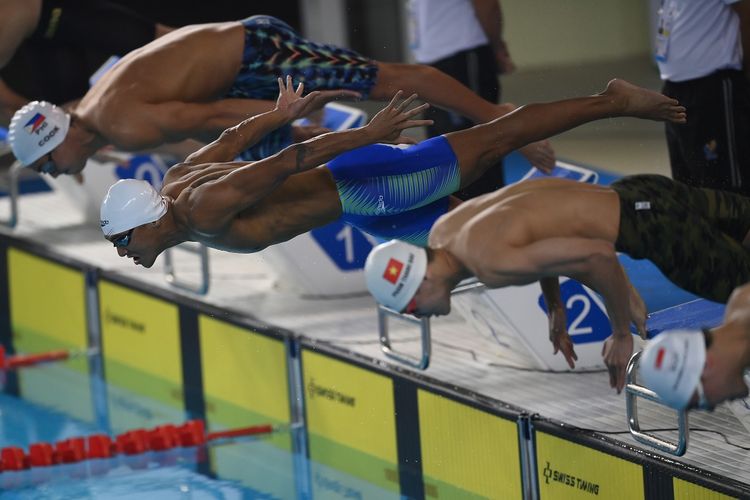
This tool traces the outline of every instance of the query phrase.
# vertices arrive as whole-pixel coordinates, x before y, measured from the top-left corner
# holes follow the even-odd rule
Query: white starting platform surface
[[[629,435],[625,412],[625,397],[610,388],[607,372],[595,367],[600,362],[595,354],[606,330],[602,304],[596,295],[570,279],[563,282],[571,329],[582,364],[590,364],[589,368],[565,372],[562,356],[553,357],[538,288],[508,289],[458,300],[453,313],[432,321],[432,353],[430,367],[422,373],[400,367],[404,372],[494,401],[503,402],[535,415],[608,436],[625,447],[644,449]],[[324,257],[293,241],[272,251],[289,250],[282,265],[268,250],[255,254],[235,254],[210,250],[209,290],[203,296],[175,289],[165,281],[162,257],[151,270],[134,266],[130,260],[120,258],[80,206],[59,190],[20,196],[18,226],[14,229],[0,228],[0,233],[32,242],[106,271],[119,273],[156,289],[163,289],[294,332],[321,345],[333,346],[380,366],[391,362],[381,353],[375,302],[365,293],[354,293],[365,286],[340,287],[335,280],[360,281],[356,264],[349,271],[334,265],[333,271],[306,278],[310,282],[289,284],[285,280],[312,268],[320,270]],[[715,474],[750,486],[750,434],[730,409],[722,406],[711,414],[696,412],[691,419],[691,445],[679,462],[694,468],[700,473]],[[412,323],[394,320],[389,327],[394,347],[418,357],[421,339],[418,328]],[[340,245],[344,262],[363,262],[370,241],[341,234],[342,228],[333,228],[328,235],[333,244]],[[674,414],[658,405],[644,405],[639,409],[642,423],[653,428],[674,428]],[[201,269],[194,257],[178,252],[173,258],[187,281],[200,279]],[[703,327],[717,318],[716,310],[708,314],[693,309],[691,319]],[[10,208],[8,200],[0,197],[0,220],[7,219]],[[516,354],[508,356],[508,345]]]

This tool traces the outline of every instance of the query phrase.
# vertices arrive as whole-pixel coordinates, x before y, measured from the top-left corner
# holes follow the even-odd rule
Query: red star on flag
[[[395,259],[391,258],[388,263],[384,274],[383,278],[393,284],[396,284],[403,268],[405,264]]]

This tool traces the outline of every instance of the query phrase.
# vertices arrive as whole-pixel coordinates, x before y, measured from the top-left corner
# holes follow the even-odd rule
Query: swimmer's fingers
[[[553,354],[556,354],[561,351],[565,359],[571,369],[575,369],[575,362],[578,358],[575,352],[573,343],[567,331],[561,332],[556,332],[551,340],[553,344]]]
[[[403,91],[399,90],[398,90],[387,106],[383,109],[395,109],[399,100],[400,100],[402,95],[403,95]]]
[[[429,103],[423,103],[421,105],[406,111],[401,112],[403,119],[407,120],[414,116],[418,115],[426,110],[430,107]]]
[[[632,335],[628,334],[624,335],[612,335],[604,342],[603,349],[604,362],[608,369],[610,377],[610,386],[617,389],[618,394],[621,392],[625,384],[626,368],[633,351],[633,342]]]
[[[410,104],[418,97],[416,93],[414,93],[402,101],[397,105],[393,109],[401,113],[404,109],[407,109]]]
[[[415,127],[428,126],[433,124],[434,122],[433,120],[425,119],[419,120],[409,120],[402,122],[397,125],[397,129],[402,130]]]
[[[282,95],[286,89],[284,83],[283,79],[280,77],[278,77],[277,80],[278,85],[279,89],[279,94]]]
[[[570,368],[573,369],[575,368],[575,363],[578,359],[576,354],[572,343],[568,337],[567,342],[563,342],[559,349],[562,353]]]
[[[541,140],[519,148],[519,152],[528,159],[532,165],[547,174],[551,173],[555,166],[555,154],[550,142],[547,140]]]

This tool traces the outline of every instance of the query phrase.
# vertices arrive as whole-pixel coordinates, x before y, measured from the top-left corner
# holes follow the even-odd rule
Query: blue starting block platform
[[[647,324],[647,332],[649,338],[653,337],[664,331],[669,330],[681,329],[712,328],[719,325],[722,321],[725,309],[725,305],[713,302],[703,299],[697,299],[692,301],[667,308],[650,314]]]

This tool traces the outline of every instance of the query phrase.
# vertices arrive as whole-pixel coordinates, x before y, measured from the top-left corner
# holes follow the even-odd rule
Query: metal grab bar
[[[688,446],[689,436],[688,415],[686,410],[677,411],[678,423],[678,442],[675,443],[641,431],[637,407],[637,398],[640,397],[657,403],[661,405],[666,406],[655,392],[637,383],[636,377],[637,365],[643,351],[639,351],[632,356],[627,367],[625,392],[626,390],[626,409],[629,431],[636,441],[673,455],[680,456],[684,455]]]
[[[431,331],[429,318],[424,318],[418,319],[414,317],[403,315],[398,312],[378,304],[378,316],[379,338],[382,352],[388,357],[393,359],[406,365],[421,370],[425,370],[429,365],[431,353]],[[417,358],[411,355],[404,353],[400,353],[392,348],[391,341],[388,330],[388,316],[394,316],[415,324],[420,324],[421,334],[421,356]]]
[[[421,370],[427,369],[429,365],[431,353],[431,330],[430,319],[426,317],[419,319],[409,315],[404,315],[396,311],[378,304],[378,326],[380,343],[382,352],[388,357],[411,367]],[[420,325],[421,341],[421,356],[418,358],[411,355],[399,352],[393,349],[388,329],[388,316],[392,316],[397,317],[406,321]],[[485,286],[476,279],[473,279],[460,283],[451,293],[451,295],[460,294],[478,288],[482,288]]]
[[[166,282],[175,287],[201,295],[205,295],[208,291],[210,282],[209,267],[208,249],[205,245],[198,243],[184,243],[176,247],[168,249],[164,252],[164,270]],[[200,281],[196,284],[178,278],[173,264],[172,253],[173,249],[180,249],[184,251],[198,255],[200,261],[201,271]]]
[[[11,228],[15,228],[18,223],[18,209],[19,187],[19,177],[21,170],[23,167],[19,161],[14,161],[9,169],[9,194],[11,211],[10,212],[10,218],[6,220],[0,220],[0,224],[4,225]]]

